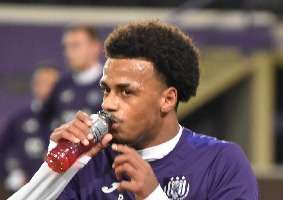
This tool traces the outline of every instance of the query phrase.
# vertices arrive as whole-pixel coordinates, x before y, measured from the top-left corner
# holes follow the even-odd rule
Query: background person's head
[[[65,31],[63,35],[63,40],[64,52],[66,60],[69,66],[73,71],[77,72],[82,71],[87,69],[98,62],[100,54],[101,48],[101,44],[98,38],[97,31],[93,26],[85,25],[76,25],[72,26],[69,26]]]
[[[34,73],[32,79],[31,87],[32,89],[32,94],[34,98],[35,99],[40,102],[45,102],[48,98],[57,81],[59,77],[59,71],[55,68],[51,66],[45,65],[40,65]]]
[[[159,21],[146,21],[142,22],[132,23],[118,28],[109,35],[105,43],[105,51],[107,60],[105,66],[101,84],[104,89],[104,97],[102,107],[113,114],[117,121],[114,125],[112,130],[114,137],[117,142],[129,144],[138,148],[143,148],[149,145],[157,136],[161,128],[177,122],[176,109],[179,101],[186,101],[195,96],[199,80],[199,68],[198,51],[194,46],[190,38],[177,27],[165,24]]]

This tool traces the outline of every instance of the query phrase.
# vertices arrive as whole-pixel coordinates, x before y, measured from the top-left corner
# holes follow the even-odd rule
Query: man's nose
[[[111,94],[109,94],[103,98],[102,106],[103,110],[110,112],[114,112],[118,110],[118,99],[114,96],[116,95],[109,93]]]

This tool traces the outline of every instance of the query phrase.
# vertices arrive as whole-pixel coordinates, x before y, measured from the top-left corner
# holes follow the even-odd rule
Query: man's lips
[[[115,131],[117,128],[118,130],[118,128],[122,122],[122,120],[121,120],[117,117],[113,115],[111,115],[111,125],[110,129]]]
[[[111,127],[111,129],[117,129],[119,127],[119,123],[117,122],[112,122]]]
[[[114,116],[112,116],[112,118],[111,129],[115,130],[116,129],[120,126],[121,120],[120,120]]]

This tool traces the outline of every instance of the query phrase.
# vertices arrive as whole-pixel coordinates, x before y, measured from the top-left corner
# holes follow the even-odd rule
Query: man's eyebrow
[[[120,83],[116,85],[116,87],[121,88],[125,88],[130,86],[130,83]]]
[[[131,86],[131,84],[129,83],[119,83],[114,86],[117,88],[126,88]],[[99,84],[101,88],[102,87],[109,87],[107,83],[105,81],[101,80]]]

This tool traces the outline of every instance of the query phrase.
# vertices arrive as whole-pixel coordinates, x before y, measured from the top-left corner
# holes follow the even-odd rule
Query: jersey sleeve
[[[45,161],[40,168],[35,174],[29,182],[25,185],[18,191],[11,196],[8,200],[52,200],[57,199],[59,195],[63,192],[64,194],[58,199],[65,200],[76,200],[75,192],[68,184],[72,180],[76,173],[88,163],[91,157],[83,155],[65,172],[61,174],[55,172],[51,170]],[[49,148],[52,148],[55,144],[51,142]],[[67,189],[68,193],[65,193],[64,190],[67,185],[68,185]]]
[[[210,179],[208,193],[208,199],[211,200],[248,200],[258,200],[258,188],[255,176],[253,173],[248,160],[243,152],[239,146],[233,143],[223,143],[223,148],[219,152],[214,161],[210,169],[209,177]]]

